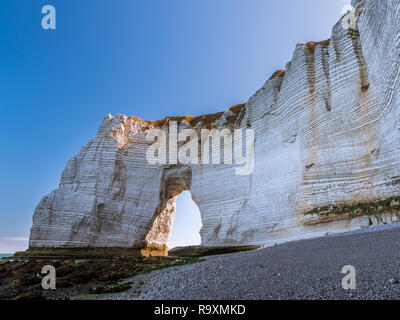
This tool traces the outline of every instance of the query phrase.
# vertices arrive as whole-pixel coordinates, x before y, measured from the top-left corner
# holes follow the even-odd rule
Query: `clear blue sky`
[[[0,127],[1,140],[0,179],[0,252],[12,252],[26,247],[34,209],[42,196],[57,188],[62,171],[68,159],[75,155],[95,134],[101,121],[108,113],[134,115],[150,120],[160,119],[168,115],[197,115],[225,110],[232,105],[244,102],[258,89],[275,70],[284,68],[292,56],[296,43],[329,38],[333,26],[341,16],[341,8],[351,0],[145,0],[140,1],[132,0],[2,0],[0,4],[0,104],[3,120]],[[198,242],[199,218],[187,194],[180,197],[173,238],[174,245]],[[57,29],[44,31],[41,27],[41,7],[47,4],[54,5],[57,11]],[[184,235],[184,229],[193,231]]]

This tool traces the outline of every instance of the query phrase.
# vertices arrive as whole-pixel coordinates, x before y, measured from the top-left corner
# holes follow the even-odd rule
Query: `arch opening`
[[[183,191],[177,198],[176,207],[176,211],[173,223],[172,228],[170,239],[168,247],[172,249],[176,247],[180,247],[200,245],[201,243],[200,231],[202,227],[201,217],[199,208],[193,200],[189,191]]]
[[[191,196],[192,171],[190,167],[186,166],[171,166],[163,169],[158,204],[151,225],[145,239],[145,248],[151,251],[157,251],[166,252],[173,247],[200,244],[201,242],[199,232],[202,226],[200,210],[198,206]],[[172,227],[176,211],[177,197],[183,193],[179,202],[180,211],[174,230],[174,236],[171,243]]]

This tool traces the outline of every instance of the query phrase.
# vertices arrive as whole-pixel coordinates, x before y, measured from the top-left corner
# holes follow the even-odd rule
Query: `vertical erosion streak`
[[[370,84],[367,67],[363,53],[360,39],[360,35],[359,30],[354,29],[350,29],[348,32],[353,44],[353,47],[354,53],[356,57],[359,70],[359,73],[361,89],[364,92],[368,90],[370,85]]]
[[[321,45],[322,66],[323,68],[324,73],[326,82],[326,87],[325,98],[324,96],[327,111],[331,112],[332,108],[332,96],[331,87],[330,72],[329,67],[330,69],[329,60],[329,46],[330,40],[327,40],[326,42]]]
[[[273,92],[274,92],[273,103],[271,110],[273,110],[277,107],[279,100],[281,90],[285,73],[285,70],[279,70],[280,74],[277,77],[279,80],[275,86]]]
[[[315,108],[316,100],[316,82],[315,59],[315,48],[318,43],[312,42],[306,44],[304,53],[305,53],[306,70],[307,80],[308,80],[309,98],[307,102],[307,110],[309,110],[309,117],[310,133],[308,136],[308,141],[306,147],[308,153],[308,157],[306,167],[303,174],[303,183],[306,184],[310,183],[310,178],[309,170],[313,167],[316,162],[317,156],[316,143],[317,145],[317,123],[316,119],[317,117]]]
[[[307,76],[309,87],[310,99],[310,103],[315,104],[316,79],[315,64],[315,48],[317,44],[318,43],[312,42],[310,42],[306,44],[305,56],[306,62],[306,68]]]
[[[375,152],[380,152],[376,150],[376,138],[373,132],[374,132],[369,109],[371,107],[369,90],[370,84],[367,66],[363,52],[360,37],[360,33],[358,29],[349,29],[348,33],[353,45],[353,49],[357,62],[359,70],[359,81],[360,85],[359,100],[362,123],[364,124],[363,131],[365,149],[364,154],[361,159],[361,164],[360,168],[361,172],[360,178],[362,183],[364,180],[364,186],[360,200],[366,201],[370,201],[373,197],[367,183],[373,175],[378,175],[378,171],[373,168],[372,158]]]

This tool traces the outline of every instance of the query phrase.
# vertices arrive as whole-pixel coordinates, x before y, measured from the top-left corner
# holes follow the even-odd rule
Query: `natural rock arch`
[[[297,45],[291,61],[287,64],[286,71],[276,72],[246,103],[216,114],[197,117],[168,117],[159,121],[145,121],[138,118],[121,115],[105,117],[96,136],[66,166],[58,189],[43,198],[35,210],[30,239],[30,248],[139,248],[166,245],[169,232],[170,213],[174,211],[174,197],[183,190],[190,190],[200,210],[203,224],[201,238],[203,246],[271,245],[288,241],[316,237],[400,220],[400,167],[398,161],[400,150],[400,87],[398,74],[400,50],[398,44],[400,25],[399,19],[400,1],[352,1],[355,7],[356,30],[346,30],[340,21],[333,27],[331,40]],[[175,167],[149,164],[146,160],[146,133],[154,127],[166,131],[170,121],[176,121],[179,129],[254,129],[255,136],[254,172],[249,176],[236,176],[234,165],[192,165]]]

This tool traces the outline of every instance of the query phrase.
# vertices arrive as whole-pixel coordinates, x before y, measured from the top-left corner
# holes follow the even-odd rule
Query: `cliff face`
[[[189,190],[200,209],[203,226],[201,232],[202,246],[270,245],[291,240],[308,238],[380,224],[400,221],[400,113],[399,59],[400,55],[400,0],[354,0],[356,23],[354,28],[344,29],[341,20],[334,26],[331,40],[297,45],[291,62],[287,64],[286,71],[277,71],[248,102],[221,113],[199,117],[176,117],[154,122],[121,115],[104,119],[96,136],[66,166],[58,189],[43,198],[35,210],[30,240],[30,247],[122,247],[167,246],[175,210],[176,196],[184,190]],[[149,146],[145,135],[153,128],[159,128],[167,132],[170,121],[176,121],[179,128],[255,129],[254,170],[250,176],[235,175],[236,165],[150,165],[146,159],[146,152]]]

